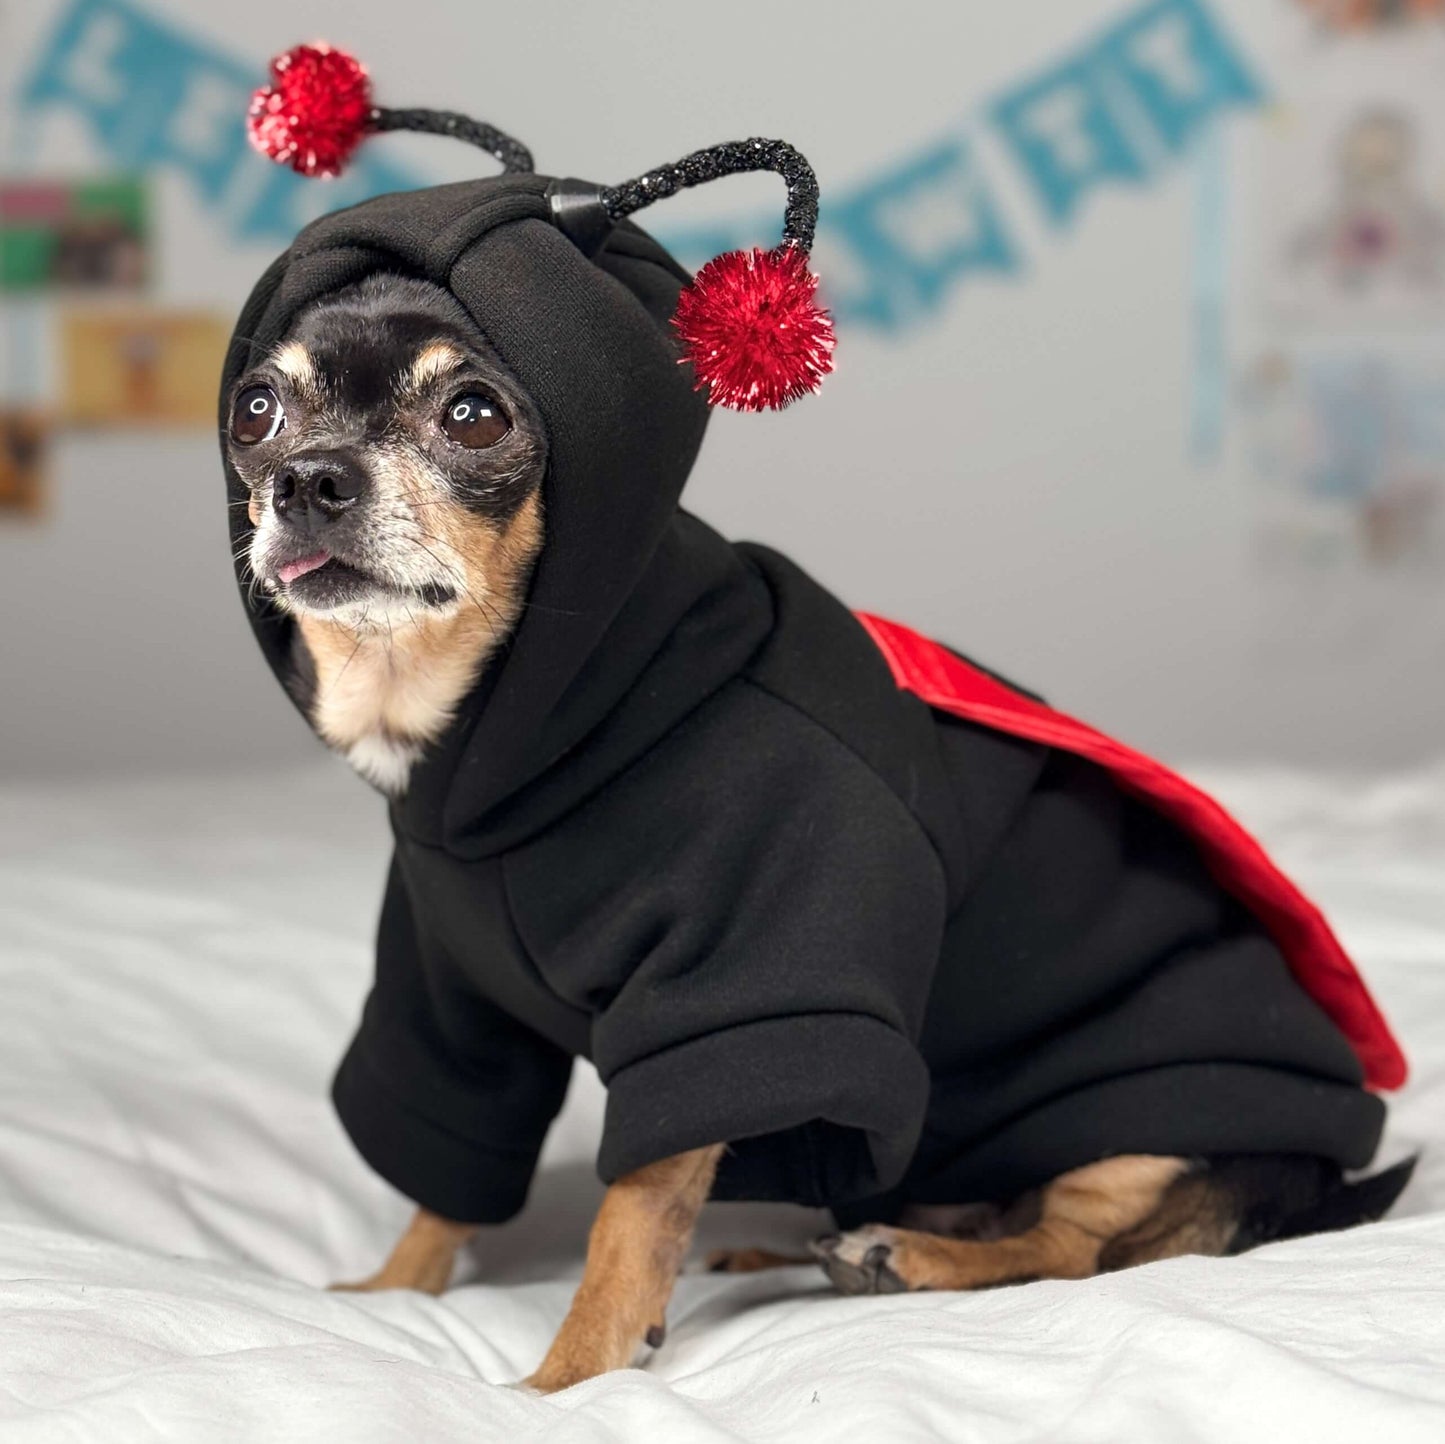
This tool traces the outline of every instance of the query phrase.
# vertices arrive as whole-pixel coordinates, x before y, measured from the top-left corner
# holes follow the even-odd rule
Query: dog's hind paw
[[[909,1286],[892,1265],[897,1231],[882,1225],[869,1225],[844,1234],[823,1236],[811,1245],[812,1252],[839,1293],[849,1295],[885,1294],[908,1291]]]

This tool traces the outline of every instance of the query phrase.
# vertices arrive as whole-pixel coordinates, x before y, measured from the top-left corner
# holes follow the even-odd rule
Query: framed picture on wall
[[[1445,575],[1445,354],[1408,354],[1397,348],[1337,344],[1269,348],[1246,373],[1245,402],[1251,458],[1260,487],[1262,555],[1273,570],[1360,570],[1411,574],[1432,584]]]
[[[31,292],[56,288],[136,290],[148,281],[150,225],[146,189],[138,176],[115,176],[82,181],[35,178],[0,180],[0,291]]]
[[[48,415],[37,407],[0,407],[0,517],[37,517],[44,511],[51,431]]]
[[[216,427],[216,391],[230,328],[221,318],[208,313],[166,309],[118,310],[99,308],[65,313],[60,326],[60,354],[65,423],[86,427]]]
[[[1373,325],[1414,328],[1440,324],[1445,318],[1445,105],[1414,101],[1406,94],[1318,96],[1280,107],[1266,128],[1264,276],[1268,306],[1280,319],[1337,329]]]

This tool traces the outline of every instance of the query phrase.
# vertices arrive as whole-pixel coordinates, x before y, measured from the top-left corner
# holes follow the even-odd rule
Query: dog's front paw
[[[438,1297],[446,1291],[452,1272],[451,1258],[400,1267],[390,1264],[371,1277],[357,1281],[336,1282],[328,1286],[328,1292],[378,1292],[392,1290],[412,1290]]]
[[[543,1362],[534,1374],[522,1382],[521,1387],[542,1394],[556,1393],[608,1372],[627,1367],[635,1361],[641,1343],[652,1349],[660,1348],[666,1337],[666,1323],[657,1323],[645,1329],[640,1339],[635,1338],[629,1328],[607,1327],[584,1329],[573,1327],[570,1319],[557,1337]]]
[[[811,1245],[813,1253],[838,1291],[848,1295],[882,1294],[908,1291],[911,1286],[905,1280],[905,1272],[899,1255],[901,1239],[899,1231],[883,1225],[868,1225],[841,1235],[831,1235],[818,1239]]]
[[[560,1392],[582,1382],[591,1377],[595,1377],[597,1373],[574,1372],[544,1365],[532,1375],[521,1381],[517,1387],[524,1391],[536,1394],[547,1395]]]
[[[624,1367],[631,1362],[631,1356],[621,1357],[600,1352],[593,1354],[569,1354],[555,1359],[551,1354],[534,1373],[522,1382],[522,1387],[539,1394],[551,1394],[563,1391],[605,1373]]]

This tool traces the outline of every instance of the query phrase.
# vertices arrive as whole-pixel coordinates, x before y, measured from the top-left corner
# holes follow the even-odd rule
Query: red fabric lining
[[[900,624],[858,612],[858,618],[888,662],[898,686],[936,708],[1002,732],[1063,749],[1101,765],[1125,788],[1189,831],[1217,880],[1258,917],[1280,948],[1295,977],[1347,1037],[1361,1061],[1368,1086],[1393,1090],[1404,1083],[1408,1068],[1397,1041],[1355,967],[1316,907],[1276,868],[1260,846],[1218,803],[1168,768],[1075,719],[1017,693],[967,663],[937,643]]]

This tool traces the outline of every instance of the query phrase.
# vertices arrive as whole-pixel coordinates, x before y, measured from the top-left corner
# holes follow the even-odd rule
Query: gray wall
[[[1067,237],[1045,236],[1005,176],[998,188],[1030,257],[1026,276],[962,287],[939,318],[899,339],[845,333],[837,373],[820,396],[779,417],[718,417],[690,495],[693,507],[726,530],[787,548],[852,602],[935,631],[1099,723],[1174,758],[1262,758],[1359,766],[1410,761],[1438,751],[1445,736],[1441,592],[1370,575],[1288,580],[1265,574],[1255,554],[1252,487],[1236,440],[1216,465],[1195,467],[1187,454],[1194,173],[1188,164],[1156,188],[1100,194]],[[617,178],[716,138],[784,134],[812,156],[826,187],[860,177],[919,144],[1122,8],[1119,0],[1034,0],[1015,6],[898,1],[881,13],[827,5],[630,3],[487,6],[411,0],[402,27],[394,0],[358,0],[343,9],[271,0],[206,10],[150,1],[214,40],[257,56],[321,33],[369,58],[383,100],[468,106],[525,136],[545,169]],[[314,745],[253,652],[229,576],[219,466],[208,436],[88,436],[61,441],[50,518],[43,526],[0,525],[0,771],[215,766],[302,755]],[[163,298],[233,311],[269,254],[237,248],[177,181],[161,179]],[[1287,40],[1283,0],[1220,0],[1220,8],[1265,74]],[[778,204],[775,183],[750,177],[671,204],[669,222]],[[0,11],[0,84],[9,86],[54,6],[36,0]],[[1258,118],[1231,123],[1236,249],[1247,248]],[[82,171],[96,162],[84,132],[62,116],[45,124],[32,165]],[[395,152],[442,180],[468,174],[471,154],[439,142],[396,137]],[[1248,323],[1243,281],[1234,307]]]

